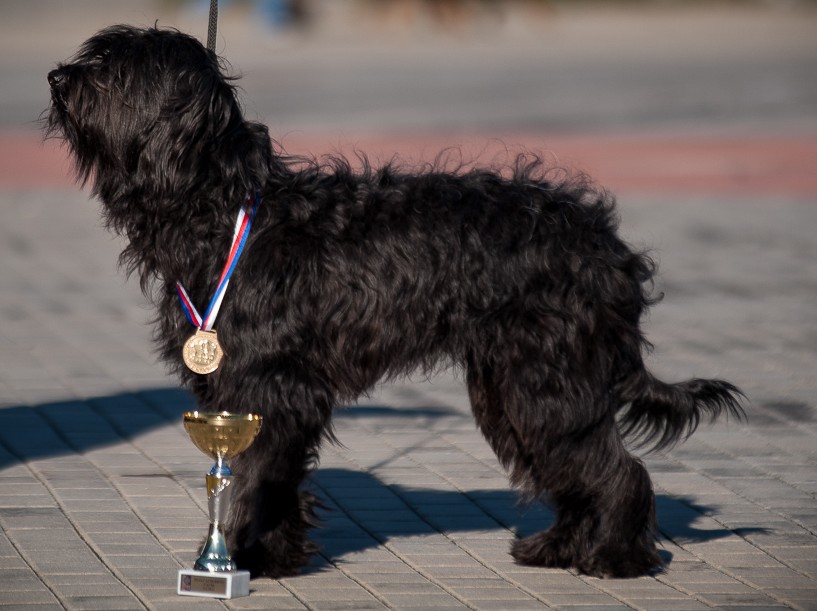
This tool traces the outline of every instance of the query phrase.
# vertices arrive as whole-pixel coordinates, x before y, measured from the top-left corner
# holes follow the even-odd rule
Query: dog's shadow
[[[196,409],[196,403],[192,396],[184,390],[172,387],[140,390],[136,392],[120,393],[83,399],[56,400],[33,405],[19,405],[0,408],[0,470],[22,463],[83,453],[138,437],[155,429],[181,423],[184,412]]]
[[[307,571],[320,572],[334,565],[354,561],[356,554],[386,545],[399,554],[404,548],[419,554],[425,538],[429,546],[429,555],[439,549],[440,537],[445,537],[454,544],[468,544],[468,539],[490,540],[497,548],[509,549],[511,539],[515,536],[523,537],[545,529],[553,522],[553,514],[544,503],[520,504],[517,495],[511,490],[441,490],[384,483],[371,473],[332,468],[319,470],[311,477],[311,485],[328,506],[319,512],[323,527],[315,530],[312,536],[322,547],[322,554],[312,562]],[[705,515],[717,515],[716,509],[696,504],[692,498],[657,494],[656,505],[661,537],[658,551],[667,567],[674,557],[669,548],[671,543],[682,544],[712,541],[733,536],[765,532],[764,528],[741,529],[740,533],[726,528],[711,528],[711,520],[697,525]]]
[[[313,530],[313,537],[322,545],[323,553],[308,567],[310,571],[322,570],[334,562],[347,560],[356,553],[393,543],[397,547],[399,538],[443,536],[454,542],[474,537],[492,540],[496,546],[507,547],[512,536],[525,536],[544,529],[552,523],[553,513],[543,504],[520,505],[516,493],[509,489],[479,489],[457,490],[384,483],[370,472],[322,467],[314,473],[309,482],[328,507],[320,512],[323,527]],[[187,392],[176,388],[161,388],[90,398],[0,408],[0,471],[30,461],[76,455],[139,436],[157,428],[179,424],[183,413],[196,408],[195,401]],[[697,523],[704,515],[717,515],[717,509],[694,504],[694,499],[658,494],[656,501],[659,525],[663,536],[678,543],[710,541],[736,535],[743,537],[766,529],[742,529],[738,532],[723,528],[700,528]],[[348,416],[437,419],[454,415],[445,409],[395,409],[387,407],[356,407]],[[661,553],[667,564],[673,556],[665,548]]]

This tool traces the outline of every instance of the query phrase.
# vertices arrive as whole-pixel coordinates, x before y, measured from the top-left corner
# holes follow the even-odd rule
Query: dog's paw
[[[582,573],[591,576],[601,578],[632,578],[659,573],[663,569],[664,563],[653,546],[651,548],[627,549],[598,548],[594,550],[585,558],[576,564],[576,568]]]
[[[312,555],[318,551],[318,547],[308,540],[296,545],[282,545],[278,542],[267,541],[266,545],[260,541],[256,541],[253,545],[237,550],[233,557],[239,569],[249,571],[252,578],[261,577],[267,577],[275,579],[294,576],[298,574],[304,565],[308,563]]]
[[[566,568],[574,566],[574,554],[568,541],[562,537],[557,536],[548,530],[514,541],[511,547],[511,554],[518,564],[556,568]]]

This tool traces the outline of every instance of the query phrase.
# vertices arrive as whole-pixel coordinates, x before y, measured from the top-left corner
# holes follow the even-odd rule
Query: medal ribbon
[[[181,283],[177,281],[176,286],[177,293],[183,310],[189,322],[200,329],[206,331],[212,330],[231,276],[243,250],[260,201],[260,193],[257,192],[253,195],[248,195],[237,216],[232,245],[215,292],[203,317],[199,314]]]

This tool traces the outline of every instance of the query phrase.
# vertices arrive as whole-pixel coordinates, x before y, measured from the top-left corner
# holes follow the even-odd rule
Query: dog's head
[[[83,183],[91,179],[96,194],[108,205],[127,191],[149,194],[166,199],[192,195],[196,190],[209,189],[211,193],[257,189],[264,184],[271,160],[271,146],[265,126],[245,121],[229,78],[224,75],[216,55],[203,47],[195,38],[173,30],[119,26],[106,28],[88,40],[70,61],[62,64],[48,74],[52,101],[45,122],[46,133],[63,138],[68,144],[78,176]]]

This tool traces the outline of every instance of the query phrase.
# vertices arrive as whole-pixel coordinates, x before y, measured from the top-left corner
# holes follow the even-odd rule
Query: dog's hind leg
[[[470,399],[477,424],[503,466],[509,470],[511,483],[520,489],[528,499],[537,499],[547,492],[560,477],[567,478],[572,477],[552,461],[542,465],[540,443],[545,437],[535,435],[533,429],[519,430],[508,413],[524,409],[536,409],[537,398],[523,399],[517,388],[515,393],[503,392],[494,379],[496,376],[491,368],[470,366],[467,379]],[[556,568],[574,567],[589,549],[595,524],[588,497],[578,484],[572,492],[550,497],[550,503],[556,514],[555,522],[548,530],[514,542],[511,553],[519,563]],[[521,408],[512,404],[511,394],[524,403]]]
[[[239,568],[249,570],[253,576],[282,577],[296,574],[317,550],[317,546],[308,539],[308,530],[318,524],[313,508],[319,502],[314,495],[300,488],[303,480],[317,464],[319,444],[327,436],[332,404],[331,397],[305,370],[294,365],[281,363],[254,377],[250,371],[242,379],[243,386],[263,392],[263,398],[255,396],[257,409],[263,416],[262,429],[250,449],[231,460],[237,481],[231,512],[226,529],[229,547]]]
[[[478,424],[503,465],[510,470],[511,481],[533,499],[546,494],[557,516],[549,529],[513,542],[511,553],[520,564],[565,568],[573,567],[584,573],[601,577],[626,577],[640,575],[661,564],[654,542],[654,498],[646,470],[624,447],[613,417],[613,410],[604,407],[605,397],[596,397],[595,410],[580,403],[593,395],[589,389],[573,390],[564,387],[549,393],[541,377],[525,371],[525,365],[514,366],[512,376],[498,375],[487,368],[470,367],[468,377],[469,392]]]
[[[468,371],[467,382],[473,412],[478,426],[502,465],[509,471],[512,484],[520,488],[531,498],[537,498],[545,492],[542,484],[531,476],[537,461],[534,456],[535,449],[527,447],[506,416],[500,394],[492,380],[492,374],[489,368],[479,369],[471,366]],[[572,550],[577,542],[589,539],[590,535],[587,531],[587,517],[578,509],[580,503],[576,500],[561,510],[556,506],[556,521],[548,530],[513,544],[512,553],[518,562],[556,568],[567,568],[575,564],[575,556]]]
[[[601,442],[608,447],[603,451],[609,461],[605,476],[594,499],[593,510],[598,517],[593,546],[577,566],[581,572],[598,577],[636,577],[659,569],[664,565],[656,549],[657,527],[655,513],[655,499],[649,475],[642,462],[628,453],[621,440],[618,430],[606,431],[607,439]]]
[[[546,488],[557,515],[556,523],[547,531],[516,541],[512,553],[517,560],[526,564],[575,567],[582,573],[598,577],[633,577],[645,574],[663,565],[655,546],[656,529],[653,491],[647,471],[639,460],[630,455],[624,447],[615,424],[610,419],[572,435],[568,443],[557,443],[533,461],[535,475]]]

